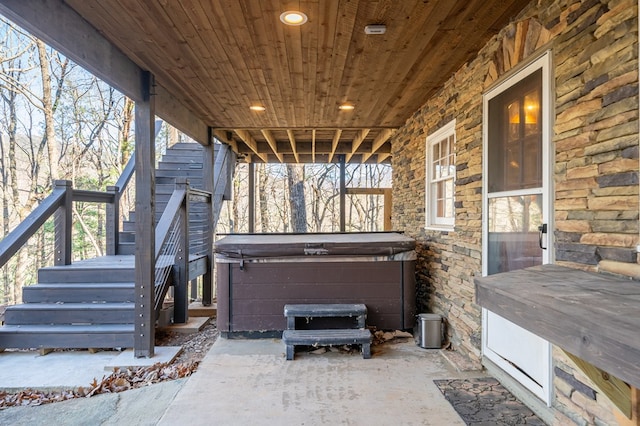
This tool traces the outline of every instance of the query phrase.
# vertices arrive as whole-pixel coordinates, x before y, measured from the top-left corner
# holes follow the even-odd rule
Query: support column
[[[70,265],[72,254],[72,221],[73,199],[73,193],[72,182],[68,180],[55,180],[53,184],[54,189],[65,189],[65,195],[62,206],[58,208],[54,215],[55,243],[55,247],[54,266]]]
[[[107,186],[106,191],[111,194],[113,194],[113,203],[107,203],[106,208],[106,223],[105,227],[106,241],[106,255],[116,255],[117,253],[119,242],[119,220],[120,212],[119,214],[120,199],[119,192],[120,188],[117,186]]]
[[[189,297],[188,293],[189,257],[189,190],[186,177],[176,178],[175,190],[185,190],[185,197],[181,209],[180,231],[179,233],[180,237],[176,242],[178,246],[174,262],[174,323],[179,324],[184,324],[188,322],[188,313]]]
[[[155,274],[155,132],[155,114],[154,79],[152,74],[148,72],[142,72],[142,100],[135,103],[135,145],[136,201],[135,205],[136,217],[135,280],[135,315],[134,338],[134,354],[136,358],[145,357],[150,358],[154,356],[155,341],[155,323],[154,300]]]
[[[252,162],[248,164],[248,199],[249,208],[248,215],[248,233],[255,233],[255,175],[255,163]]]
[[[202,302],[203,306],[211,306],[213,297],[213,278],[214,268],[213,245],[215,229],[214,224],[213,209],[215,184],[214,186],[214,166],[215,162],[214,155],[214,139],[211,126],[208,129],[208,144],[203,147],[204,152],[203,159],[203,189],[213,195],[207,207],[207,216],[208,230],[206,238],[205,236],[207,247],[207,270],[202,278]]]
[[[339,157],[340,165],[340,197],[339,195],[340,203],[340,232],[346,232],[346,172],[345,155],[341,154]]]

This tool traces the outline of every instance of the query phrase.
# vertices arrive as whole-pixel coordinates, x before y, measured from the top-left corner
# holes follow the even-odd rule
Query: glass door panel
[[[538,228],[542,223],[542,194],[510,196],[492,198],[488,199],[488,246],[487,251],[488,275],[509,271],[542,264],[542,250],[540,246]]]

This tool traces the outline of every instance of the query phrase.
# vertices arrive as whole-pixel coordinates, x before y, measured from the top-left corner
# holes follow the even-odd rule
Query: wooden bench
[[[363,304],[288,304],[284,308],[284,314],[287,319],[287,329],[283,333],[282,339],[286,346],[286,360],[294,360],[294,346],[299,345],[317,346],[322,345],[360,344],[364,360],[371,357],[370,349],[372,337],[370,331],[365,328],[367,307]],[[305,318],[310,319],[316,317],[355,317],[357,321],[357,328],[341,329],[295,330],[296,318]]]

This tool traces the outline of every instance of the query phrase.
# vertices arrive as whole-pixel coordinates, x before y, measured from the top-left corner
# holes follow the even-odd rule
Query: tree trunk
[[[45,136],[47,148],[50,173],[50,179],[55,180],[59,178],[58,164],[59,156],[58,148],[55,139],[53,98],[52,93],[51,77],[49,67],[49,59],[46,52],[45,44],[42,40],[36,39],[38,51],[41,74],[43,94],[42,99],[43,111],[45,119]]]
[[[120,172],[124,168],[128,161],[134,148],[133,143],[130,139],[131,127],[133,120],[134,102],[126,96],[123,109],[122,126],[120,133],[120,148],[121,152],[120,165]]]
[[[269,232],[270,227],[269,217],[268,194],[268,181],[267,164],[260,164],[258,167],[258,198],[260,217],[260,229],[262,233]]]
[[[304,188],[304,165],[300,164],[287,164],[287,176],[289,192],[289,196],[291,215],[291,222],[292,232],[298,232],[302,233],[307,232],[306,206]]]

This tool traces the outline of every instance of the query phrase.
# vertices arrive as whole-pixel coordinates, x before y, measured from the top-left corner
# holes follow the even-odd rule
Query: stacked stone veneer
[[[515,66],[547,49],[552,51],[552,71],[555,87],[553,141],[554,161],[555,263],[588,270],[597,270],[599,264],[627,265],[632,268],[612,268],[617,271],[637,271],[638,215],[638,32],[636,0],[534,1],[504,29],[481,49],[476,57],[458,70],[399,130],[393,138],[394,194],[393,227],[417,238],[419,256],[417,264],[418,305],[419,310],[441,313],[446,318],[448,346],[479,366],[481,356],[481,308],[474,303],[474,276],[481,275],[482,197],[482,93]],[[454,231],[446,232],[425,229],[425,137],[456,118],[456,214]],[[602,407],[597,395],[593,398],[578,391],[566,395],[556,389],[555,406],[559,419],[579,423],[607,422],[597,407],[587,412],[585,406]],[[554,385],[567,390],[566,379],[579,377],[571,363],[557,360]]]

